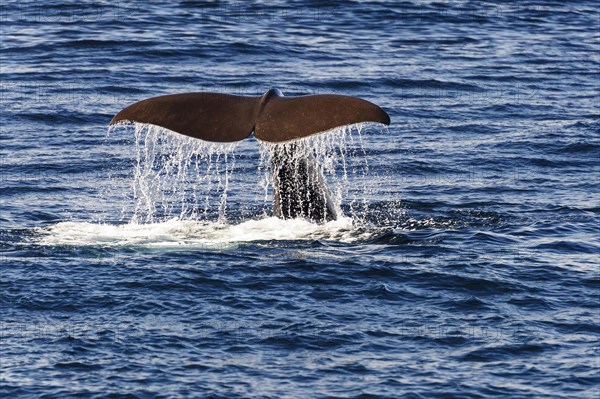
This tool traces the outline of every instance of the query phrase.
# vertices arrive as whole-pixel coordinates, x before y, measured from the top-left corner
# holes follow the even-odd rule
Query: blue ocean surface
[[[597,1],[236,1],[115,2],[110,1],[0,1],[0,398],[598,398],[600,394],[600,7]],[[276,87],[288,96],[330,93],[361,97],[384,108],[392,118],[391,126],[359,125],[310,138],[345,217],[322,224],[273,218],[269,146],[253,138],[226,145],[208,144],[147,125],[107,128],[112,117],[129,104],[158,95],[200,91],[256,96]]]

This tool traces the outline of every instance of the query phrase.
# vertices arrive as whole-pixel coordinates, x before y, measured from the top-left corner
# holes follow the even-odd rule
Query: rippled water
[[[0,396],[14,398],[113,398],[212,397],[597,398],[600,393],[598,353],[599,324],[600,36],[598,2],[508,1],[497,4],[482,1],[252,2],[64,2],[2,1],[0,9],[1,132],[0,335]],[[227,149],[215,165],[234,165],[223,199],[223,174],[206,175],[195,168],[202,156],[178,147],[179,159],[160,151],[149,153],[183,162],[157,176],[168,192],[151,209],[140,203],[138,158],[140,137],[130,130],[106,131],[113,114],[134,101],[161,94],[202,91],[258,96],[274,86],[287,95],[334,93],[364,97],[390,113],[392,126],[352,132],[346,181],[338,163],[336,171],[345,218],[325,224],[272,218],[265,149],[253,138]]]

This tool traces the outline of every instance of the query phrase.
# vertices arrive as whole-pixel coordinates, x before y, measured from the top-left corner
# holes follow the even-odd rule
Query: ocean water
[[[600,393],[599,335],[600,117],[600,14],[598,1],[345,1],[199,2],[11,1],[0,2],[0,188],[0,397],[9,398],[596,398]],[[391,126],[354,126],[310,139],[344,217],[325,224],[272,218],[269,147],[252,138],[226,146],[209,145],[146,126],[106,129],[116,112],[135,101],[163,94],[204,91],[256,96],[277,87],[287,95],[333,93],[362,97],[379,105],[391,115]]]

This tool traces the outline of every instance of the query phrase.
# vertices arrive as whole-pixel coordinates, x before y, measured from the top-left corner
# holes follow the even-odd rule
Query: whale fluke
[[[268,142],[283,142],[308,136],[343,126],[363,122],[374,122],[389,125],[390,119],[387,113],[376,105],[360,98],[340,95],[312,95],[293,97],[284,97],[279,90],[272,89],[259,97],[250,97],[216,93],[190,93],[161,96],[147,99],[133,104],[122,110],[112,119],[111,124],[129,121],[157,125],[181,134],[208,141],[219,142],[231,142],[245,139],[253,133],[256,138]]]
[[[272,158],[274,193],[273,215],[286,219],[301,217],[320,222],[334,220],[339,216],[326,183],[323,172],[310,152],[298,147],[296,143],[283,143],[344,126],[364,122],[374,122],[389,125],[390,119],[387,113],[375,104],[355,97],[339,95],[313,95],[294,97],[284,97],[278,89],[271,89],[258,98],[215,93],[192,93],[168,95],[151,98],[135,103],[122,110],[112,119],[111,124],[126,122],[136,122],[157,125],[178,133],[206,141],[221,142],[232,142],[245,139],[252,134],[259,140],[276,143]]]

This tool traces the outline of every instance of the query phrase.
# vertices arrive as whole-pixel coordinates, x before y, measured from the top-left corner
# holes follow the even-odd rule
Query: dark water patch
[[[84,114],[66,111],[58,113],[54,111],[49,112],[21,112],[16,115],[16,118],[36,123],[49,124],[55,124],[78,125],[82,123],[87,123],[97,120]],[[96,116],[99,114],[94,114],[92,115]]]
[[[558,349],[559,345],[552,345],[530,344],[524,343],[524,344],[493,346],[471,351],[460,357],[460,361],[481,362],[494,362],[502,360],[511,360],[514,356],[523,357],[531,357],[540,356],[542,353],[552,351]]]
[[[135,48],[152,47],[157,46],[163,44],[156,41],[126,41],[108,40],[86,39],[81,39],[68,42],[64,43],[65,46],[72,46],[76,49],[81,48],[102,48],[107,47],[111,48],[118,47],[137,47]]]
[[[59,213],[48,210],[39,210],[35,210],[27,211],[21,213],[23,219],[28,220],[33,222],[50,223],[55,223],[61,221],[61,216]],[[46,188],[46,190],[39,189],[39,190],[34,187],[29,189],[23,190],[22,186],[18,191],[22,194],[25,192],[49,192],[54,191],[52,188]],[[65,189],[58,189],[56,191],[68,191]],[[8,189],[6,193],[11,193]]]
[[[377,236],[373,238],[368,241],[369,244],[384,245],[405,245],[414,242],[414,240],[409,238],[407,234],[392,232],[387,232]]]
[[[557,153],[596,153],[596,155],[600,155],[600,144],[596,143],[583,142],[574,143],[568,144],[564,146],[560,149],[555,152]]]
[[[470,84],[455,82],[441,81],[433,79],[425,80],[403,79],[388,79],[381,82],[382,85],[391,87],[392,88],[408,88],[428,90],[428,89],[433,90],[437,89],[452,90],[479,91],[483,90],[479,86]]]
[[[548,299],[543,299],[545,298],[529,295],[521,295],[517,296],[513,295],[510,300],[507,301],[507,303],[523,308],[529,309],[533,311],[545,311],[554,309],[552,302]]]
[[[487,81],[507,83],[508,82],[536,82],[537,78],[530,75],[509,75],[503,74],[503,70],[499,69],[497,73],[489,74],[481,74],[467,75],[463,77],[466,79],[488,82]]]
[[[47,54],[57,54],[56,52],[61,52],[66,53],[70,51],[77,52],[89,50],[90,51],[95,51],[99,50],[106,51],[110,50],[115,51],[121,51],[129,49],[133,46],[137,49],[151,49],[161,44],[153,41],[128,41],[106,40],[80,39],[69,41],[60,41],[53,44],[32,44],[28,46],[24,46],[21,44],[11,47],[3,48],[0,53],[6,56],[12,56],[22,54],[30,55],[33,54],[38,54],[47,58],[53,58]],[[139,53],[142,50],[135,50]]]
[[[547,243],[540,244],[534,247],[534,249],[539,250],[547,251],[555,253],[564,254],[575,254],[579,253],[586,254],[599,254],[600,249],[597,245],[571,241],[559,240],[555,240],[555,241]]]
[[[408,292],[402,289],[390,287],[392,286],[388,284],[383,283],[379,284],[372,285],[368,288],[359,290],[355,293],[358,295],[363,296],[374,299],[400,302],[404,302],[414,300],[416,296],[412,292]]]
[[[549,222],[538,222],[521,228],[515,229],[511,234],[515,236],[536,238],[537,237],[563,237],[579,233],[580,226],[577,224],[567,222],[559,226]]]
[[[577,322],[569,323],[557,321],[545,321],[541,324],[554,328],[558,331],[566,336],[570,336],[570,340],[576,343],[580,343],[585,340],[593,341],[595,336],[600,335],[600,326],[591,322],[586,323],[584,322]]]
[[[372,264],[365,268],[362,268],[356,271],[356,273],[363,276],[367,278],[379,278],[384,280],[400,278],[403,276],[403,270],[395,265],[376,265]]]
[[[467,123],[459,125],[451,126],[446,129],[453,131],[461,133],[466,133],[487,134],[493,134],[502,133],[502,129],[496,126],[485,125],[477,124],[472,124]]]
[[[145,289],[159,292],[164,291],[189,290],[191,287],[185,284],[179,282],[173,281],[155,281],[149,279],[139,280],[122,281],[117,284],[124,289],[129,289],[134,290]]]
[[[505,103],[503,104],[497,104],[480,108],[479,111],[484,113],[501,115],[503,119],[508,117],[513,118],[521,118],[537,120],[555,120],[559,119],[563,121],[564,117],[550,116],[556,114],[552,112],[554,106],[539,104],[527,104]]]
[[[506,235],[490,233],[481,232],[477,232],[472,235],[470,239],[479,243],[485,244],[502,245],[515,245],[518,241]]]
[[[493,296],[499,293],[507,294],[508,293],[519,293],[532,288],[515,282],[511,282],[498,279],[486,279],[478,277],[471,277],[463,275],[456,275],[436,273],[424,273],[426,272],[415,275],[416,280],[421,287],[426,282],[434,282],[433,285],[439,289],[444,289],[450,291],[464,292],[479,296],[488,295]]]
[[[54,368],[58,369],[78,371],[84,372],[98,370],[102,369],[101,365],[94,364],[90,364],[79,362],[70,362],[66,363],[55,363]]]
[[[493,306],[484,301],[479,298],[474,296],[471,296],[465,299],[456,300],[452,300],[446,301],[440,304],[441,307],[450,311],[466,312],[477,311],[483,311],[489,309],[493,309]]]

